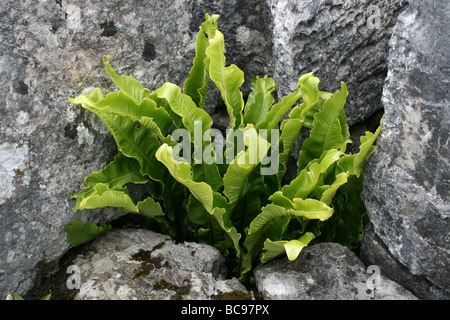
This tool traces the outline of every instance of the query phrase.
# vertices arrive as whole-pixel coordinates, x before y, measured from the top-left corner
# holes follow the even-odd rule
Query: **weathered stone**
[[[303,249],[296,261],[290,261],[286,258],[275,260],[255,269],[254,273],[258,290],[263,298],[269,300],[366,300],[370,299],[379,300],[413,300],[418,299],[401,286],[379,274],[380,278],[374,282],[376,274],[372,275],[368,274],[364,265],[354,253],[342,245],[334,243],[321,243]]]
[[[443,1],[412,1],[408,10],[400,15],[390,43],[389,71],[383,93],[383,101],[385,110],[383,131],[378,140],[377,147],[366,165],[365,180],[363,195],[376,234],[390,256],[406,270],[405,275],[395,279],[423,298],[437,297],[432,292],[450,292],[450,242],[449,238],[450,222],[450,209],[449,196],[450,184],[449,147],[448,142],[450,121],[447,115],[450,103],[449,68],[450,60],[448,23],[450,16],[450,3]],[[424,278],[431,285],[438,288],[423,290],[421,281],[416,290],[413,283],[407,281],[409,274]],[[378,264],[384,259],[384,255],[366,252],[366,256],[372,255],[374,262]],[[367,239],[369,243],[375,240]]]
[[[293,1],[273,0],[272,4],[275,64],[279,96],[283,96],[295,89],[296,81],[302,74],[314,71],[321,81],[320,89],[325,91],[334,92],[340,88],[340,81],[346,82],[349,90],[348,102],[345,110],[349,123],[353,124],[363,120],[378,110],[382,109],[381,98],[382,86],[387,73],[387,65],[388,43],[397,15],[404,9],[405,0],[384,1],[312,0]]]
[[[105,300],[129,300],[144,299],[155,300],[178,299],[189,300],[210,299],[214,296],[238,290],[247,295],[246,288],[235,279],[226,279],[227,272],[224,259],[218,250],[210,246],[196,243],[187,243],[177,244],[167,236],[142,229],[117,229],[106,233],[91,244],[85,255],[79,255],[72,263],[80,268],[81,287],[77,295],[77,299],[88,300],[98,299]]]
[[[450,299],[450,296],[447,291],[434,285],[425,277],[411,274],[407,268],[399,263],[392,255],[386,246],[374,231],[373,225],[370,224],[364,228],[361,240],[361,258],[365,265],[377,265],[385,276],[400,283],[408,290],[413,292],[418,298],[425,299],[446,300]]]

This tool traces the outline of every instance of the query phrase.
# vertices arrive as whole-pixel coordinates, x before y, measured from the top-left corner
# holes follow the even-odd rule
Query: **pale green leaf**
[[[172,147],[168,146],[167,144],[163,144],[156,152],[156,157],[160,162],[164,164],[169,171],[173,178],[183,185],[188,188],[191,192],[204,207],[208,211],[206,212],[212,213],[213,207],[213,192],[211,186],[204,182],[195,182],[192,173],[190,165],[184,162],[178,161],[172,157]]]
[[[335,149],[331,149],[329,150],[324,152],[319,160],[320,166],[320,172],[322,173],[326,172],[329,168],[341,158],[344,154],[342,151]]]
[[[13,296],[14,300],[26,300],[24,298],[12,292],[11,295]]]
[[[288,119],[283,121],[280,128],[282,132],[279,140],[282,142],[282,150],[279,156],[281,168],[277,174],[279,180],[280,182],[285,173],[288,159],[294,144],[301,130],[305,123],[311,122],[316,112],[320,109],[319,106],[320,92],[318,88],[319,80],[312,72],[301,76],[298,83],[300,95],[303,101],[301,105],[293,108],[290,113]],[[306,127],[311,128],[311,126],[306,125]]]
[[[263,264],[282,255],[283,254],[285,254],[285,249],[284,244],[288,242],[285,240],[273,241],[267,238],[264,242],[263,252],[261,255],[260,259]]]
[[[237,66],[233,64],[225,68],[225,63],[226,59],[224,53],[224,35],[217,29],[209,39],[209,46],[206,50],[206,53],[210,60],[210,67],[209,71],[210,77],[218,88],[225,103],[230,118],[231,128],[239,128],[243,122],[242,112],[244,107],[244,101],[240,87],[244,82],[244,74]]]
[[[125,93],[130,96],[138,102],[142,102],[145,97],[149,97],[150,93],[148,89],[144,88],[141,83],[137,80],[127,76],[123,75],[119,76],[116,72],[110,65],[109,60],[109,56],[104,56],[103,61],[105,65],[107,73],[119,89]]]
[[[139,123],[146,128],[154,132],[156,136],[157,136],[161,143],[165,143],[171,146],[173,146],[177,144],[177,142],[173,139],[171,135],[167,135],[165,136],[161,130],[160,126],[159,125],[155,123],[154,118],[144,116],[139,119]]]
[[[132,158],[128,158],[121,153],[119,153],[112,162],[103,169],[92,173],[87,177],[85,178],[84,182],[87,186],[77,193],[70,196],[70,199],[77,199],[76,204],[73,209],[74,213],[78,210],[81,202],[84,198],[95,193],[94,186],[99,183],[105,184],[109,188],[113,188],[119,186],[123,186],[128,183],[132,183],[141,184],[145,183],[149,180],[140,173],[140,166],[138,161]]]
[[[274,102],[274,97],[273,99],[272,93],[276,87],[275,80],[267,77],[261,78],[258,76],[252,76],[252,86],[251,91],[246,102],[244,110],[244,121],[245,125],[250,124],[257,126],[264,119],[266,114],[271,108]]]
[[[62,227],[66,230],[67,236],[67,240],[71,246],[75,247],[88,242],[92,240],[98,236],[113,228],[109,225],[105,224],[98,226],[94,223],[85,223],[78,220],[74,220],[71,225],[65,225]]]
[[[109,93],[105,98],[98,101],[94,101],[89,98],[89,96],[83,95],[78,96],[76,99],[71,99],[70,102],[77,104],[87,105],[92,109],[96,109],[97,112],[118,114],[119,115],[128,117],[134,121],[138,121],[143,117],[150,117],[154,120],[163,134],[167,133],[168,128],[172,125],[172,121],[169,115],[164,108],[158,107],[155,101],[145,98],[141,103],[137,103],[133,98],[122,92]]]
[[[40,300],[50,300],[51,298],[51,293],[48,294],[40,298]]]
[[[340,149],[349,142],[344,140],[340,117],[343,112],[344,107],[348,93],[346,86],[343,82],[341,85],[343,91],[337,91],[332,97],[325,101],[321,110],[316,113],[313,124],[314,126],[310,133],[310,137],[304,141],[298,160],[298,169],[299,171],[306,167],[310,161],[320,158],[325,151],[332,149]]]
[[[268,238],[264,243],[263,253],[261,256],[261,262],[265,263],[281,255],[286,253],[289,260],[292,261],[296,259],[304,247],[306,247],[310,242],[315,237],[313,233],[308,232],[301,236],[298,240],[292,240],[288,241],[286,240],[276,241],[272,241]]]
[[[283,168],[287,167],[287,162],[295,142],[303,126],[303,122],[299,119],[291,118],[291,117],[287,120],[283,121],[281,128],[282,131],[280,136],[280,140],[282,143],[282,150],[279,155],[279,161],[280,165]],[[277,175],[279,180],[284,176],[286,170],[285,169],[280,169]]]
[[[292,217],[292,214],[294,210],[285,208],[274,204],[268,204],[267,206],[263,207],[261,213],[251,222],[249,227],[246,231],[247,236],[246,237],[243,245],[246,250],[245,258],[247,262],[243,267],[241,271],[241,277],[251,270],[252,264],[256,257],[258,257],[263,247],[263,243],[265,239],[281,240],[280,239]]]
[[[160,88],[153,92],[159,97],[167,100],[172,110],[181,117],[184,125],[191,135],[191,141],[194,142],[195,122],[198,121],[202,124],[200,135],[203,139],[203,133],[211,128],[212,124],[212,120],[208,113],[207,113],[202,109],[196,106],[191,97],[181,92],[181,88],[171,83],[166,83]]]
[[[284,186],[281,190],[284,196],[285,196],[291,200],[295,198],[306,198],[314,189],[318,183],[321,175],[320,164],[314,162],[310,167],[303,170],[300,173],[290,184]]]
[[[346,155],[338,161],[338,166],[342,172],[348,172],[352,175],[360,176],[364,167],[368,157],[375,147],[374,144],[382,129],[382,124],[380,124],[375,133],[372,133],[367,131],[365,135],[360,138],[361,144],[358,153],[353,155]]]
[[[297,90],[286,96],[282,98],[282,100],[273,106],[266,114],[263,121],[262,121],[256,126],[257,130],[264,129],[270,130],[271,129],[278,129],[279,123],[283,117],[301,97],[301,92],[299,88]]]
[[[203,161],[199,164],[193,164],[192,169],[194,180],[198,182],[203,181],[210,185],[213,191],[217,192],[223,185],[223,180],[215,163],[209,164]]]
[[[95,106],[103,100],[96,101],[93,97],[96,98],[99,94],[97,90],[95,95],[91,94],[84,96],[80,96],[76,99],[68,99],[74,103],[81,103],[82,107],[86,108],[96,114],[102,121],[111,133],[116,141],[119,150],[127,156],[138,160],[141,167],[141,174],[150,176],[154,180],[159,181],[163,181],[166,172],[163,165],[155,159],[154,155],[160,144],[158,137],[155,132],[144,127],[136,128],[136,122],[131,117],[115,113],[105,112]]]
[[[139,212],[145,216],[150,217],[164,216],[164,212],[163,212],[160,204],[156,202],[153,198],[149,197],[148,197],[143,201],[141,201],[137,203],[137,207]]]
[[[288,197],[284,196],[282,192],[281,191],[277,191],[271,195],[268,200],[277,205],[288,209],[294,209],[292,201]]]
[[[298,256],[304,247],[306,247],[312,239],[314,239],[315,235],[310,232],[306,232],[301,238],[297,240],[293,240],[289,241],[286,243],[284,245],[288,259],[291,261],[295,260]]]
[[[213,28],[217,28],[216,20],[220,17],[217,15],[210,16],[206,13],[205,21],[201,26],[196,38],[196,44],[195,49],[196,55],[193,61],[193,65],[189,73],[189,77],[185,81],[183,89],[183,93],[189,95],[198,107],[204,109],[205,107],[205,97],[208,86],[209,78],[209,59],[206,53],[209,43],[208,37],[213,36]]]
[[[248,189],[248,177],[250,174],[266,155],[270,147],[270,143],[258,134],[253,125],[249,124],[244,130],[244,142],[247,147],[247,151],[241,151],[233,160],[229,165],[227,170],[223,178],[224,188],[224,193],[231,203],[235,202],[241,198],[245,194]]]
[[[335,180],[332,185],[327,185],[320,187],[322,188],[321,193],[320,200],[324,203],[328,205],[331,205],[333,198],[335,195],[338,189],[348,181],[348,176],[349,176],[348,172],[342,172],[336,176]]]
[[[331,217],[334,211],[331,207],[320,201],[315,199],[308,199],[294,198],[293,201],[295,210],[293,212],[294,215],[304,217],[308,219],[317,219],[321,221],[325,221]]]
[[[79,210],[88,209],[100,208],[109,207],[115,207],[123,209],[124,211],[133,212],[137,213],[139,211],[137,207],[131,198],[126,187],[124,188],[120,187],[108,188],[104,183],[97,183],[93,189],[93,193],[88,196],[85,196],[81,201],[79,205]]]

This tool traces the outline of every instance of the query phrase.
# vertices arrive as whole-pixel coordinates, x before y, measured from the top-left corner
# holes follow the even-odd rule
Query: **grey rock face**
[[[414,300],[418,298],[396,283],[383,276],[382,270],[377,270],[381,273],[375,274],[367,273],[364,265],[354,253],[342,245],[334,243],[322,243],[303,249],[296,261],[291,262],[286,258],[275,260],[255,269],[254,273],[259,293],[267,300],[367,300],[371,299],[378,300]]]
[[[392,36],[388,75],[383,93],[383,101],[385,109],[384,127],[375,150],[366,166],[364,196],[369,215],[374,227],[374,231],[393,259],[406,270],[403,279],[408,279],[408,274],[425,279],[432,286],[427,290],[423,290],[420,285],[415,293],[423,298],[435,298],[434,292],[450,291],[450,243],[449,239],[450,217],[449,189],[450,184],[449,147],[448,141],[450,124],[448,114],[450,102],[449,69],[450,60],[448,23],[450,16],[450,4],[445,1],[417,1],[411,3],[410,8],[400,15]],[[367,253],[377,263],[383,259],[383,255]]]
[[[313,0],[292,1],[272,0],[274,46],[274,52],[276,63],[276,78],[279,85],[279,97],[283,96],[295,89],[296,81],[302,74],[314,71],[321,81],[320,88],[325,91],[334,92],[340,88],[340,80],[347,84],[349,91],[345,112],[351,125],[363,120],[378,110],[382,109],[381,98],[381,89],[387,73],[387,64],[388,42],[398,14],[404,9],[405,1],[401,0],[383,1]]]
[[[450,296],[445,289],[436,286],[425,277],[418,275],[413,275],[406,267],[399,263],[376,233],[374,231],[373,225],[369,224],[364,230],[361,241],[361,258],[365,265],[377,265],[387,278],[394,279],[403,286],[410,291],[413,291],[416,296],[422,299],[446,300],[450,299]]]
[[[80,268],[80,275],[81,285],[77,298],[84,300],[134,300],[145,299],[154,300],[177,299],[189,300],[210,299],[215,295],[221,294],[238,290],[247,295],[246,288],[235,279],[227,280],[226,276],[227,272],[224,259],[218,250],[210,246],[194,243],[175,244],[169,237],[146,230],[140,229],[120,229],[109,232],[91,244],[87,254],[78,256],[72,263]]]
[[[91,171],[97,170],[110,161],[116,151],[112,139],[95,118],[67,104],[67,97],[74,95],[83,88],[101,84],[94,74],[99,64],[91,61],[100,57],[88,51],[80,51],[79,32],[84,31],[100,41],[100,35],[96,35],[81,18],[81,9],[77,7],[61,7],[55,2],[38,3],[30,1],[2,1],[0,5],[1,18],[0,27],[0,76],[1,80],[0,91],[0,235],[0,296],[4,297],[8,289],[20,294],[29,288],[33,281],[35,266],[57,258],[68,248],[61,226],[70,222],[73,218],[68,196],[82,186],[83,177]],[[118,216],[116,210],[93,211],[88,219],[92,221],[104,221]],[[86,38],[85,47],[90,42]],[[85,78],[90,73],[91,77]]]

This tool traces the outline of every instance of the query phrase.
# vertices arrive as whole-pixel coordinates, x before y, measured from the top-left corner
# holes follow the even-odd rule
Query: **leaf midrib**
[[[125,137],[129,144],[130,145],[141,155],[149,166],[152,167],[152,174],[157,175],[158,180],[161,180],[161,176],[158,174],[158,170],[155,170],[155,169],[151,162],[149,157],[127,136],[120,126],[115,123],[108,114],[103,114],[103,116],[109,120],[110,124],[116,128],[122,135],[124,137]]]

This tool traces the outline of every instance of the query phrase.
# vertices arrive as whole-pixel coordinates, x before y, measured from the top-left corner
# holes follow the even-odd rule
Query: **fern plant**
[[[206,15],[196,39],[196,56],[183,88],[169,82],[154,91],[144,88],[140,82],[124,75],[118,75],[111,66],[107,56],[103,59],[108,75],[120,90],[104,96],[99,88],[69,101],[97,114],[114,138],[120,152],[109,165],[85,178],[86,187],[70,197],[76,200],[74,211],[105,207],[116,207],[127,212],[145,215],[153,221],[157,231],[166,232],[176,239],[196,241],[213,245],[221,251],[238,277],[243,281],[254,266],[283,255],[294,261],[305,246],[313,242],[336,241],[353,248],[357,246],[365,220],[365,209],[360,197],[363,167],[381,128],[374,133],[367,132],[361,139],[360,151],[356,154],[346,154],[347,145],[351,143],[348,125],[343,111],[348,93],[346,85],[341,82],[341,89],[333,94],[319,90],[319,79],[311,72],[300,77],[296,90],[276,103],[272,94],[276,85],[273,78],[254,76],[249,97],[245,102],[240,88],[244,81],[244,73],[236,65],[225,66],[224,38],[217,25],[218,15]],[[217,87],[225,104],[230,120],[230,128],[223,142],[214,131],[212,118],[205,110],[205,97],[210,78]],[[97,227],[76,221],[71,225],[65,226],[71,243],[76,245],[110,229],[106,226]],[[282,183],[290,153],[302,127],[309,131],[310,135],[303,143],[298,159],[296,176],[287,184]],[[130,184],[148,184],[148,196],[144,199],[133,199],[126,186]]]

